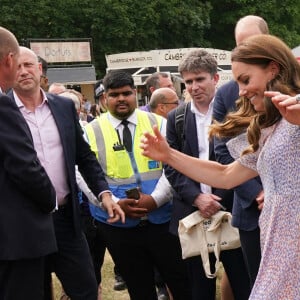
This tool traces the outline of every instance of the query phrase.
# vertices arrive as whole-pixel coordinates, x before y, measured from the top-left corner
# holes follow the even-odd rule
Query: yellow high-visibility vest
[[[114,146],[119,142],[118,134],[108,119],[108,114],[104,113],[98,118],[84,127],[88,138],[91,149],[95,154],[106,176],[108,183],[113,185],[118,184],[120,178],[120,184],[123,184],[135,182],[135,177],[131,162],[129,155],[125,149],[117,151],[114,150]],[[155,123],[160,129],[162,122],[162,118],[159,116],[138,110],[136,110],[137,118],[137,125],[135,128],[133,140],[133,155],[142,181],[146,181],[150,179],[158,178],[161,176],[162,168],[162,164],[146,157],[141,154],[140,141],[145,131],[152,131],[152,127]]]
[[[99,162],[104,172],[111,191],[117,198],[126,198],[125,190],[139,185],[142,192],[146,194],[151,194],[155,188],[158,181],[162,174],[162,163],[149,159],[141,154],[140,141],[145,131],[152,132],[152,128],[155,123],[161,129],[163,119],[159,116],[136,109],[137,121],[134,132],[133,137],[133,153],[128,153],[123,147],[113,147],[118,143],[120,143],[118,135],[108,118],[108,113],[104,113],[98,118],[85,126],[84,129],[90,144],[92,150],[96,155]],[[171,202],[168,202],[147,214],[148,219],[151,223],[160,224],[170,221],[171,209]],[[90,205],[91,213],[96,220],[106,223],[108,218],[107,212],[91,204]],[[117,222],[111,225],[121,227],[135,227],[141,220],[127,217],[125,223]],[[116,151],[117,148],[122,150]]]

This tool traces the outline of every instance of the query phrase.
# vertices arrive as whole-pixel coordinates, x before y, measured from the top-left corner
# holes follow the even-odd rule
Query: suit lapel
[[[215,161],[214,145],[213,141],[212,139],[209,143],[209,160],[211,160]]]
[[[19,109],[19,108],[16,103],[15,98],[14,98],[12,90],[10,90],[6,96],[9,97],[13,104],[16,108],[17,109],[20,111],[20,114],[22,118],[24,121],[24,129],[26,130],[27,134],[30,139],[32,143],[33,144],[34,144],[33,139],[30,128],[27,122]],[[6,94],[2,94],[3,96]]]
[[[194,157],[199,157],[199,150],[198,141],[197,130],[195,114],[191,112],[190,105],[191,104],[189,104],[186,117],[186,127],[185,131],[189,138],[187,138],[187,142],[189,145],[191,151],[191,155]],[[212,139],[209,143],[209,159],[211,160],[215,160],[214,151],[214,146],[213,141]]]
[[[66,151],[67,147],[66,142],[68,140],[67,137],[66,126],[68,117],[63,108],[65,108],[57,101],[62,101],[51,94],[47,94],[48,104],[56,124],[58,130],[65,155],[66,156],[67,155]]]

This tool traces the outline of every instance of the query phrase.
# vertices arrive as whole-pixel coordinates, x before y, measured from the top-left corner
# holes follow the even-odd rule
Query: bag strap
[[[196,232],[200,235],[199,239],[203,241],[200,245],[200,253],[204,270],[207,278],[215,278],[220,267],[220,252],[221,252],[220,248],[220,244],[221,230],[219,226],[216,230],[216,233],[218,237],[216,241],[215,240],[214,250],[214,254],[216,259],[215,266],[215,272],[211,274],[210,262],[206,236],[203,225],[198,227],[201,229]]]
[[[189,103],[184,103],[182,104],[176,108],[175,117],[175,127],[177,135],[177,141],[180,148],[179,149],[180,152],[183,148],[185,138],[184,129],[185,120],[188,104]]]

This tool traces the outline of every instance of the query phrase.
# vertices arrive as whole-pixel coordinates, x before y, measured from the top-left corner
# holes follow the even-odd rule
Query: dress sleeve
[[[247,138],[246,133],[243,133],[232,139],[227,142],[227,146],[231,156],[240,163],[244,166],[252,169],[256,171],[257,171],[257,166],[256,168],[257,163],[258,155],[260,151],[259,150],[253,153],[251,153],[241,156],[242,151],[246,149],[249,145]]]

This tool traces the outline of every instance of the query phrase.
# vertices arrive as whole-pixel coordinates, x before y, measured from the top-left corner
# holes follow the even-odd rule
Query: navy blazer
[[[1,158],[0,163],[0,189],[1,193],[0,200],[0,260],[15,260],[35,258],[47,255],[57,250],[54,228],[52,220],[51,211],[55,208],[56,198],[54,189],[44,169],[40,164],[33,146],[32,136],[26,122],[15,103],[5,95],[0,94],[0,154]]]
[[[233,216],[232,221],[233,226],[246,231],[255,230],[258,226],[258,220],[260,212],[258,209],[257,203],[255,199],[259,192],[263,190],[262,184],[260,178],[257,177],[242,184],[234,189],[234,197],[232,213]],[[239,88],[237,83],[232,80],[219,88],[215,96],[213,111],[213,118],[220,122],[222,122],[228,112],[236,110],[236,101],[239,97]],[[228,164],[234,161],[229,152],[226,145],[227,139],[220,139],[214,138],[214,148],[216,159],[219,162],[223,164]]]
[[[193,206],[195,199],[201,192],[201,188],[200,183],[189,178],[167,165],[165,167],[165,174],[176,193],[174,197],[170,229],[173,234],[178,234],[178,221],[198,209]],[[181,144],[178,140],[175,123],[176,109],[172,110],[168,115],[167,128],[167,138],[169,145],[173,148],[191,156],[199,158],[198,142],[195,115],[191,111],[190,102],[187,107],[187,108],[184,126],[184,133],[185,137],[183,145],[183,149],[179,149]],[[221,197],[222,199],[221,203],[229,210],[231,210],[232,202],[232,192],[220,189],[213,189],[212,193]],[[215,160],[213,148],[213,144],[211,141],[209,149],[209,160]],[[200,168],[198,172],[201,172]]]
[[[96,195],[105,190],[109,190],[104,173],[98,162],[95,155],[91,150],[89,144],[84,140],[82,131],[73,101],[67,98],[48,93],[47,94],[48,104],[57,126],[62,144],[66,166],[69,188],[70,188],[72,201],[71,200],[73,223],[75,232],[79,233],[81,230],[80,213],[78,195],[78,190],[75,173],[75,165],[78,165],[78,169],[93,193]]]

